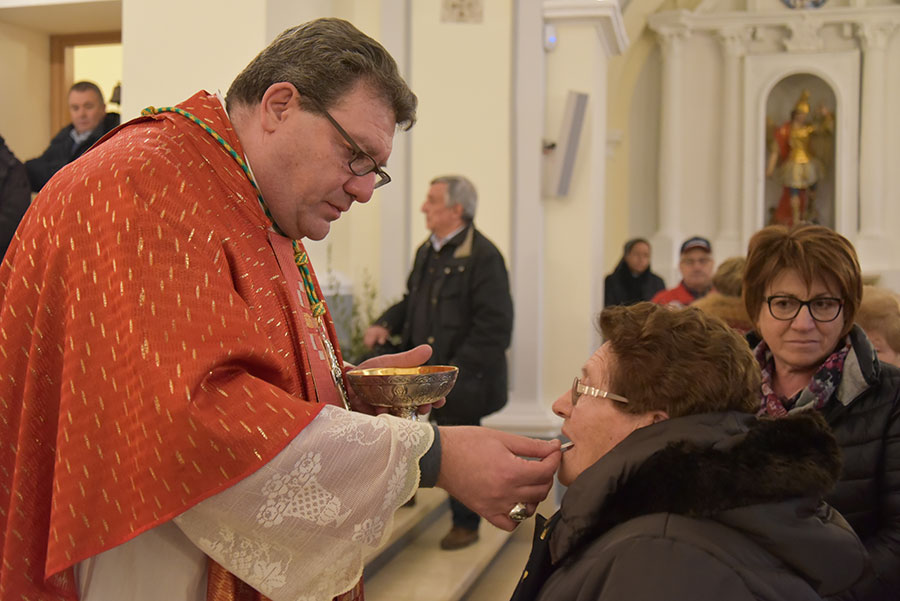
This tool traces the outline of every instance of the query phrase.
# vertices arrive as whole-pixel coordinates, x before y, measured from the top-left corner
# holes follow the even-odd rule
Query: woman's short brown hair
[[[614,306],[604,309],[598,319],[600,330],[613,351],[614,359],[610,375],[611,391],[629,398],[629,403],[614,406],[630,413],[643,413],[655,410],[664,410],[672,417],[709,412],[729,411],[754,412],[759,406],[760,369],[746,341],[723,321],[692,307],[676,309],[645,302],[629,306]]]
[[[859,324],[862,329],[867,332],[876,332],[880,334],[895,353],[900,353],[900,300],[895,293],[886,289],[868,285],[864,287],[862,298],[855,321]]]
[[[747,312],[754,324],[758,324],[760,310],[765,302],[766,290],[771,282],[785,271],[792,268],[809,287],[817,280],[836,285],[842,302],[845,326],[841,336],[847,335],[852,327],[862,296],[862,282],[861,271],[855,249],[845,237],[826,227],[806,224],[789,227],[778,225],[766,227],[754,234],[749,243],[743,281],[743,296]]]

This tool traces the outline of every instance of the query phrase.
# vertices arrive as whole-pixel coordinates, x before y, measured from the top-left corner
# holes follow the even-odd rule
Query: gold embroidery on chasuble
[[[5,364],[0,386],[0,542],[4,549],[2,596],[12,598],[76,594],[71,566],[148,530],[252,473],[277,454],[317,414],[316,391],[303,344],[297,344],[297,333],[307,330],[289,304],[283,275],[267,239],[268,224],[250,183],[231,158],[203,130],[177,114],[161,114],[126,123],[52,180],[35,199],[0,269],[0,353]],[[179,106],[207,122],[239,152],[243,152],[216,96],[200,93]]]
[[[287,283],[287,289],[296,292],[290,295],[291,307],[296,313],[304,329],[298,334],[304,345],[308,362],[308,369],[315,387],[317,397],[320,402],[342,406],[342,401],[330,371],[330,359],[322,337],[322,329],[319,324],[319,318],[312,315],[304,284],[294,261],[294,252],[291,241],[270,231],[269,238]],[[339,352],[329,313],[322,317],[327,318],[326,327],[335,348]],[[311,276],[321,299],[321,295],[315,275],[311,269]],[[340,354],[336,357],[340,361]]]

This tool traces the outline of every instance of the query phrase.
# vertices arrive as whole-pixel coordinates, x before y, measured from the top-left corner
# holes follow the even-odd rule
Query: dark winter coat
[[[842,598],[857,600],[900,600],[900,369],[879,361],[871,344],[857,325],[850,332],[852,350],[845,361],[840,386],[821,411],[831,427],[843,453],[843,472],[834,491],[825,499],[843,514],[862,540],[871,556],[874,574]]]
[[[82,142],[76,145],[70,134],[74,127],[71,123],[59,131],[51,141],[48,147],[41,156],[25,162],[32,191],[38,192],[57,171],[70,162],[79,157],[103,136],[120,124],[120,115],[116,113],[107,113],[99,126]]]
[[[813,600],[842,591],[858,580],[868,566],[863,546],[841,515],[819,500],[833,486],[840,471],[840,450],[820,416],[812,412],[772,421],[740,413],[710,413],[671,419],[635,431],[575,479],[563,499],[561,510],[537,531],[531,557],[513,597],[514,601],[594,601],[648,600],[741,601],[756,599],[794,601]]]
[[[24,166],[6,146],[4,139],[0,136],[0,260],[4,256],[18,226],[31,201],[31,191],[26,170]]]
[[[604,284],[604,307],[615,305],[629,305],[644,301],[650,301],[658,291],[665,290],[665,283],[659,276],[651,272],[649,267],[643,272],[637,276],[633,275],[623,257],[613,272],[606,276]]]
[[[871,557],[873,572],[840,599],[848,601],[900,601],[900,369],[880,361],[862,329],[855,324],[849,333],[852,349],[845,361],[840,384],[821,410],[842,449],[843,471],[834,490],[825,500],[843,514],[865,545]],[[753,349],[761,340],[756,332],[749,332],[747,339]]]
[[[429,240],[419,247],[408,282],[408,291],[401,301],[388,309],[376,322],[401,337],[401,350],[406,350],[424,342],[432,346],[434,352],[428,364],[450,364],[460,367],[457,382],[448,396],[446,405],[434,413],[439,423],[469,423],[502,408],[507,402],[507,364],[505,352],[511,341],[513,310],[507,271],[503,257],[495,245],[473,226],[469,226],[445,245],[435,258],[437,269],[430,289],[423,285],[430,254],[434,253]],[[427,315],[427,335],[424,340],[412,340],[414,315]]]

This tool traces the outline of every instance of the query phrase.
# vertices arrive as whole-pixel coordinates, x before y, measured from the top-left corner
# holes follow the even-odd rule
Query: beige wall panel
[[[123,120],[136,117],[148,105],[167,106],[180,102],[201,89],[226,91],[233,78],[265,45],[265,12],[263,3],[238,0],[159,0],[152,2],[123,2],[123,97],[122,112]]]
[[[412,86],[419,99],[419,120],[413,130],[412,149],[412,193],[411,197],[412,229],[410,255],[426,236],[423,217],[419,210],[427,192],[429,181],[435,176],[458,172],[470,178],[478,188],[479,204],[475,220],[476,226],[495,243],[509,263],[510,240],[511,182],[510,173],[511,37],[512,9],[510,0],[485,2],[482,23],[441,23],[441,2],[412,2]]]
[[[589,94],[587,109],[574,166],[569,194],[564,197],[545,197],[545,261],[544,294],[546,305],[544,324],[543,381],[543,399],[550,404],[564,389],[571,386],[571,381],[587,358],[587,353],[594,330],[592,322],[594,316],[602,307],[591,306],[589,291],[592,240],[604,233],[591,231],[591,205],[604,202],[601,198],[589,198],[590,165],[594,159],[590,139],[592,106],[596,99],[590,96],[593,74],[597,61],[605,61],[606,57],[596,54],[596,29],[580,25],[559,25],[557,29],[558,44],[547,56],[547,67],[545,138],[557,141],[568,92],[572,90]],[[605,145],[601,144],[602,151],[605,155]]]
[[[23,161],[38,155],[45,149],[53,133],[50,129],[49,92],[49,38],[46,34],[0,22],[0,81],[4,82],[4,91],[0,96],[0,132],[10,149]]]
[[[75,47],[73,54],[73,82],[88,80],[95,83],[100,87],[105,101],[109,103],[114,88],[122,79],[122,44],[102,44],[96,45]],[[117,111],[118,107],[109,105],[106,110]]]

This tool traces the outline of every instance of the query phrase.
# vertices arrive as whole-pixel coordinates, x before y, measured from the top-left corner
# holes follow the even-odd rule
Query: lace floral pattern
[[[390,534],[394,511],[414,492],[419,480],[418,461],[433,443],[433,431],[430,425],[387,416],[372,417],[327,406],[294,441],[261,469],[226,490],[202,502],[174,519],[183,532],[202,550],[234,574],[275,601],[327,601],[353,587],[362,574],[364,551],[382,543]]]
[[[268,596],[277,589],[283,587],[287,579],[286,575],[290,564],[290,558],[286,562],[272,558],[272,547],[267,543],[239,537],[232,529],[223,526],[218,531],[213,539],[201,539],[202,543],[209,547],[213,554],[232,558],[232,563],[229,567],[231,572],[246,582],[253,582],[255,587]]]
[[[283,523],[285,517],[293,517],[313,522],[322,526],[333,524],[339,527],[349,515],[349,510],[344,511],[338,498],[320,485],[315,476],[321,469],[321,457],[319,453],[310,452],[297,462],[294,469],[286,475],[275,475],[263,488],[263,493],[267,495],[267,501],[257,514],[257,522],[267,528]]]

